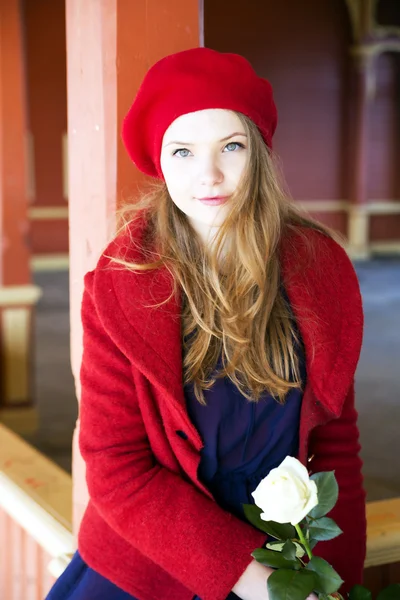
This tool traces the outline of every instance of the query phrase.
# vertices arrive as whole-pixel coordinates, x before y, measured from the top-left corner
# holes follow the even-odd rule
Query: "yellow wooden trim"
[[[359,206],[356,205],[351,207],[348,216],[348,252],[352,259],[365,259],[369,257],[369,217],[365,205]]]
[[[368,214],[371,215],[381,215],[400,214],[400,201],[380,201],[376,200],[376,201],[371,202],[366,205]]]
[[[369,214],[380,214],[385,215],[396,214],[400,214],[400,200],[371,199],[368,203],[361,205],[354,205],[348,201],[344,200],[296,200],[295,203],[308,212],[318,212],[325,213],[340,212],[344,211],[349,212],[353,211],[362,212]]]
[[[375,19],[376,8],[378,0],[345,0],[348,8],[351,23],[353,32],[353,36],[356,41],[361,40],[366,35],[372,35],[376,30],[376,17]],[[361,11],[366,11],[367,15],[367,22],[366,27],[363,27],[364,16]]]
[[[400,561],[400,498],[367,503],[367,555],[365,563],[365,568],[387,564],[391,564]]]
[[[379,255],[387,255],[389,254],[400,255],[400,241],[396,240],[386,240],[384,241],[370,242],[369,246],[372,253]]]
[[[369,60],[384,53],[389,52],[393,52],[397,53],[400,52],[400,38],[394,38],[381,39],[380,40],[371,42],[367,44],[362,44],[354,46],[351,50],[351,54],[355,57],[364,60]]]
[[[32,256],[30,260],[30,264],[31,268],[34,272],[49,271],[58,270],[69,270],[69,253],[61,253],[59,254],[42,254],[44,255],[37,254]]]
[[[352,25],[353,35],[356,40],[359,39],[361,32],[359,13],[357,0],[345,0],[348,8],[351,25]]]
[[[348,202],[343,200],[299,200],[294,203],[304,210],[311,213],[315,212],[328,213],[335,212],[348,211],[350,206]]]
[[[29,216],[30,220],[63,220],[69,218],[69,211],[68,206],[33,206],[29,208]]]
[[[4,394],[4,402],[6,406],[28,401],[30,400],[30,344],[31,312],[30,308],[4,308],[1,312],[2,335],[1,336],[2,358],[3,365],[2,374]]]
[[[0,307],[21,306],[32,305],[36,304],[42,293],[40,287],[32,284],[26,284],[28,285],[12,286],[0,286]]]
[[[72,533],[72,479],[70,475],[7,428],[0,424],[0,506],[47,552],[54,558],[71,555],[75,549],[75,544]]]
[[[4,407],[0,408],[0,423],[14,432],[19,435],[29,435],[37,432],[39,425],[38,411],[36,406],[29,406],[27,407]]]

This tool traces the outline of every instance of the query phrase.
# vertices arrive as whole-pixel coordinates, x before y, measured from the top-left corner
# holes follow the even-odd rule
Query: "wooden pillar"
[[[129,161],[120,138],[122,120],[130,105],[146,70],[159,58],[174,52],[199,45],[199,0],[170,0],[164,3],[157,0],[84,0],[66,0],[67,50],[68,130],[70,228],[71,326],[72,366],[79,398],[79,373],[81,358],[81,334],[80,309],[84,273],[94,267],[102,249],[115,231],[115,212],[118,205],[131,194],[136,192],[137,185],[143,182],[144,178]],[[77,531],[87,500],[87,492],[84,480],[84,466],[77,447],[78,428],[74,436],[73,461],[74,495],[74,526]]]
[[[32,352],[32,316],[35,304],[41,291],[30,282],[30,263],[26,150],[27,127],[26,110],[25,62],[23,48],[23,30],[19,0],[9,0],[0,4],[0,249],[0,422],[20,433],[32,433],[37,427],[37,416],[33,401]]]
[[[368,46],[359,46],[354,49],[354,70],[355,98],[352,147],[353,151],[353,161],[349,218],[348,228],[349,246],[352,258],[366,258],[368,254],[369,228],[368,203],[369,131],[370,112],[374,96],[375,79],[373,54],[369,50]]]

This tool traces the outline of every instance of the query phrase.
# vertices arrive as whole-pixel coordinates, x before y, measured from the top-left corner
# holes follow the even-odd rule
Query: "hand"
[[[268,577],[273,573],[273,569],[262,565],[253,559],[235,585],[232,590],[237,596],[243,600],[267,600],[269,599],[266,583]]]
[[[269,600],[269,597],[266,582],[268,578],[274,571],[274,569],[262,565],[256,561],[254,559],[248,566],[233,588],[232,591],[243,600]],[[306,600],[318,600],[318,598],[315,594],[311,594]]]

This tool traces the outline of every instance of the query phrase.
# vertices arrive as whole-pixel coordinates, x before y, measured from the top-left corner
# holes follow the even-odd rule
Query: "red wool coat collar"
[[[309,431],[314,427],[340,415],[345,398],[353,379],[361,348],[363,319],[359,287],[352,265],[345,252],[337,243],[316,231],[304,228],[288,234],[282,239],[280,253],[283,281],[303,339],[306,354],[307,382],[306,394],[310,395],[309,402],[303,402],[300,430],[300,447],[306,452],[306,435],[302,435],[302,427]],[[94,282],[94,296],[100,298],[107,291],[115,295],[115,303],[111,312],[109,302],[98,302],[97,308],[108,307],[99,316],[121,350],[152,384],[163,390],[166,398],[180,413],[187,427],[194,430],[186,411],[182,381],[181,302],[173,298],[159,309],[149,307],[169,297],[172,287],[171,275],[165,267],[152,272],[135,273],[110,265],[108,256],[122,254],[126,260],[141,260],[140,248],[143,231],[139,229],[134,232],[136,247],[132,244],[130,234],[119,236],[108,248],[98,265]],[[201,440],[197,433],[192,432],[200,448]]]

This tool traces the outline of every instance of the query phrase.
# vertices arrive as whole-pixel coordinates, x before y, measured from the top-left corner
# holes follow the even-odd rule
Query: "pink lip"
[[[226,202],[228,198],[228,196],[216,196],[214,197],[198,198],[198,200],[204,204],[209,205],[220,205]]]

